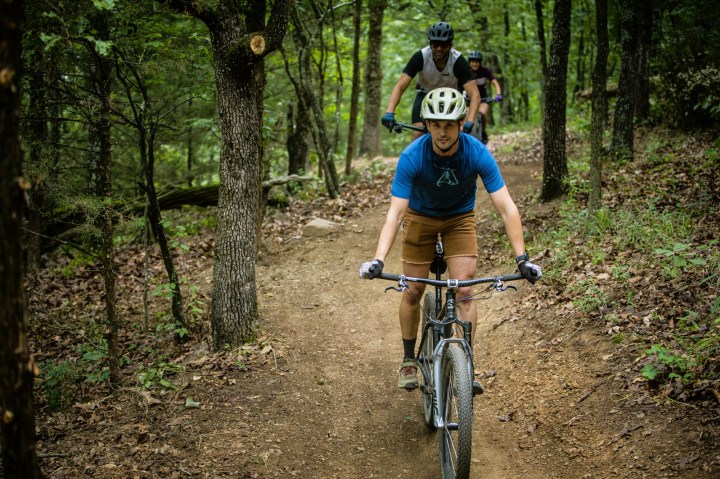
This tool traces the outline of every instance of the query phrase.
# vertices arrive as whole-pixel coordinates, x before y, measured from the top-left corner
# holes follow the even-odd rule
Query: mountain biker
[[[381,117],[381,123],[391,131],[396,123],[395,110],[400,101],[402,96],[414,77],[418,75],[415,101],[413,106],[411,119],[414,126],[422,127],[422,120],[420,110],[423,99],[428,92],[441,87],[448,87],[460,90],[465,89],[470,99],[470,106],[464,127],[468,133],[472,126],[480,105],[480,96],[473,78],[470,67],[466,59],[456,50],[452,48],[454,37],[454,32],[451,26],[445,22],[437,22],[429,27],[428,34],[429,45],[419,50],[411,57],[391,92],[385,114]],[[413,131],[413,140],[420,136],[423,132]]]
[[[371,279],[379,276],[401,225],[403,273],[408,276],[426,278],[433,258],[437,233],[441,233],[443,238],[449,277],[462,280],[473,278],[476,270],[477,258],[477,242],[475,216],[475,201],[478,175],[481,180],[502,220],[520,272],[524,278],[533,283],[542,276],[540,267],[531,263],[525,249],[520,214],[508,191],[496,162],[489,150],[476,138],[462,132],[467,106],[460,92],[451,88],[440,88],[429,92],[422,102],[421,113],[429,133],[409,145],[400,156],[391,190],[391,201],[372,261],[362,263],[359,276]],[[399,310],[404,356],[400,369],[398,387],[410,389],[418,386],[415,350],[419,321],[419,303],[426,285],[412,282],[403,294]],[[458,305],[462,318],[472,323],[473,338],[477,316],[475,301],[460,301]],[[457,298],[471,296],[472,287],[458,289]],[[474,388],[482,387],[474,382]]]
[[[491,69],[482,65],[483,57],[482,53],[476,50],[468,52],[468,61],[480,93],[481,101],[479,109],[482,121],[482,143],[488,143],[488,137],[486,131],[489,107],[489,103],[481,100],[488,98],[488,83],[492,84],[496,93],[495,101],[499,102],[503,100],[502,91],[499,83],[495,77]]]

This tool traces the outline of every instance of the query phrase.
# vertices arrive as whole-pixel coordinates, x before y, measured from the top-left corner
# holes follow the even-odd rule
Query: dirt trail
[[[357,279],[358,265],[373,253],[386,208],[382,206],[359,220],[346,223],[341,232],[321,239],[304,239],[296,246],[269,259],[269,264],[258,269],[259,296],[267,334],[279,357],[276,371],[260,372],[253,383],[244,381],[227,393],[229,409],[214,412],[226,415],[229,427],[207,432],[202,438],[205,452],[226,450],[225,458],[244,459],[240,470],[249,471],[247,477],[271,477],[291,475],[309,478],[439,478],[437,435],[428,431],[423,423],[420,392],[409,393],[396,387],[396,372],[402,353],[397,317],[398,293],[382,291],[389,283]],[[520,453],[512,416],[517,413],[516,395],[534,373],[532,369],[516,370],[514,364],[529,367],[518,360],[519,351],[505,351],[509,340],[514,341],[526,335],[518,306],[528,301],[533,289],[524,283],[519,289],[479,303],[479,327],[476,368],[499,371],[485,394],[475,400],[473,476],[489,479],[583,477],[573,472],[559,477],[556,465],[544,472],[534,455]],[[518,191],[519,178],[526,182],[537,163],[517,166],[503,165],[503,172],[511,191]],[[401,272],[398,242],[387,262],[386,272]],[[479,212],[491,208],[485,192],[481,191]],[[267,438],[258,445],[245,442],[245,436]],[[214,477],[224,477],[220,463]],[[508,327],[516,330],[511,336],[505,332]],[[238,423],[237,415],[248,417]]]
[[[386,209],[384,205],[345,223],[340,231],[319,239],[296,239],[264,257],[257,266],[258,293],[265,337],[241,350],[214,354],[202,343],[189,343],[181,357],[171,360],[187,366],[186,372],[173,377],[179,390],[162,395],[129,387],[46,418],[40,425],[45,467],[50,479],[178,478],[261,479],[294,477],[312,479],[398,478],[435,479],[439,477],[437,435],[427,431],[422,418],[420,393],[396,388],[401,345],[397,314],[399,293],[382,291],[391,283],[358,279],[358,266],[373,254]],[[478,303],[478,331],[475,348],[476,369],[492,374],[485,381],[486,393],[475,398],[472,477],[487,479],[667,478],[716,479],[720,470],[720,415],[717,410],[702,410],[647,394],[643,383],[631,391],[633,373],[621,349],[612,344],[603,326],[576,312],[571,299],[562,294],[563,285],[548,281],[537,285],[519,284],[519,291],[499,294]],[[510,253],[500,221],[492,211],[485,191],[478,195],[479,274],[502,273]],[[524,215],[539,185],[537,149],[496,155],[510,190]],[[525,223],[541,229],[553,210],[533,207],[535,219]],[[386,272],[400,272],[399,241],[387,261]],[[563,245],[531,245],[531,253],[541,254]],[[211,269],[192,279],[209,287]],[[250,354],[246,365],[242,352]]]
[[[397,317],[398,293],[382,291],[390,282],[360,280],[357,276],[358,265],[372,256],[386,209],[380,206],[359,220],[347,222],[340,232],[318,239],[300,239],[296,245],[271,255],[258,269],[258,291],[267,343],[273,346],[271,366],[229,381],[224,389],[193,392],[203,402],[213,406],[193,414],[191,431],[200,437],[195,453],[186,460],[206,478],[403,478],[432,479],[439,477],[437,437],[423,426],[420,392],[409,393],[396,387],[396,372],[402,353]],[[698,453],[705,446],[687,416],[679,417],[659,404],[637,401],[613,384],[613,347],[599,331],[568,319],[567,306],[537,303],[535,289],[524,282],[517,292],[508,292],[480,302],[475,369],[496,373],[486,384],[486,394],[475,398],[472,477],[487,479],[565,479],[618,477],[641,478],[659,477],[710,478],[712,470],[704,471]],[[537,192],[539,164],[523,160],[509,164],[499,161],[512,195],[518,199],[524,189]],[[500,221],[492,215],[486,193],[480,191],[478,222],[503,237]],[[387,261],[386,272],[400,272],[399,241]],[[505,242],[502,250],[494,253],[498,258],[510,254]],[[480,273],[503,273],[480,269]]]

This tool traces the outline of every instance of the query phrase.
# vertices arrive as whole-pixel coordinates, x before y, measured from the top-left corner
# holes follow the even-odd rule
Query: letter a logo
[[[445,184],[449,186],[454,186],[459,183],[453,169],[446,168],[442,168],[443,172],[436,184],[439,187]]]

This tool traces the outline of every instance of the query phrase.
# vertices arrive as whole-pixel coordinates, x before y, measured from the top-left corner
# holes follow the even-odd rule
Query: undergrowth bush
[[[637,373],[653,387],[682,399],[689,399],[693,388],[701,390],[700,381],[720,383],[720,297],[720,241],[707,238],[719,228],[720,208],[711,183],[718,156],[713,148],[706,148],[700,162],[687,147],[690,138],[675,138],[672,142],[648,132],[651,138],[632,164],[608,164],[603,175],[609,179],[603,193],[606,206],[591,217],[585,206],[587,198],[586,165],[574,165],[567,183],[568,195],[557,210],[557,223],[533,240],[551,250],[550,258],[543,261],[544,275],[548,281],[558,284],[571,299],[577,311],[590,318],[596,318],[611,326],[610,340],[619,345],[643,351],[645,359],[639,362]]]

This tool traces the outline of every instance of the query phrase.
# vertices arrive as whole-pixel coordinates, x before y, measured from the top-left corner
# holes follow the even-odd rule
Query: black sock
[[[417,337],[409,340],[403,338],[404,357],[410,359],[415,359],[415,348]]]

